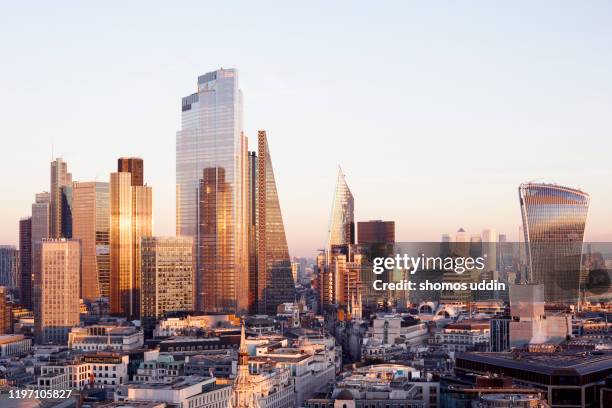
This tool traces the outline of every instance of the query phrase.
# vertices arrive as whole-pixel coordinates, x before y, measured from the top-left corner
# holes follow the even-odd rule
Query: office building
[[[41,241],[43,239],[51,237],[50,198],[50,194],[47,192],[42,192],[35,195],[35,201],[32,205],[31,236],[32,248],[34,248],[34,244]]]
[[[19,299],[21,304],[28,309],[32,308],[31,298],[32,292],[32,271],[31,267],[32,257],[32,217],[28,217],[20,219],[19,224],[19,242],[20,264],[20,294]]]
[[[148,333],[152,332],[158,319],[166,316],[167,313],[193,310],[193,239],[189,237],[143,237],[141,250],[142,266],[141,322]]]
[[[80,286],[80,264],[81,258],[80,245],[78,241],[62,239],[46,239],[38,244],[39,248],[35,253],[33,262],[35,269],[33,291],[35,340],[40,344],[66,344],[70,330],[79,324],[79,299],[78,294]]]
[[[259,313],[275,314],[278,305],[284,303],[292,303],[295,299],[295,282],[292,277],[291,265],[282,216],[276,185],[269,148],[265,131],[258,131],[257,182],[257,192],[256,197],[257,215],[257,300]]]
[[[358,244],[395,244],[395,222],[391,221],[373,220],[374,221],[358,222]]]
[[[68,347],[74,350],[87,351],[97,351],[110,350],[120,352],[127,352],[142,349],[144,342],[143,332],[134,326],[122,326],[101,323],[99,324],[82,327],[75,327],[71,329],[68,338]]]
[[[0,335],[13,333],[13,320],[12,305],[9,301],[7,288],[3,286],[0,286]]]
[[[50,189],[49,212],[50,216],[49,237],[54,238],[66,237],[69,238],[71,226],[70,204],[70,190],[72,183],[72,176],[68,171],[67,164],[62,158],[57,158],[49,164],[51,169],[50,176]]]
[[[242,120],[242,96],[238,82],[238,72],[234,69],[220,69],[198,77],[197,92],[182,99],[182,117],[181,128],[176,137],[176,229],[177,235],[193,237],[196,248],[195,255],[196,261],[195,286],[197,310],[210,312],[225,312],[246,311],[249,305],[248,196],[248,167],[247,140],[243,133]]]
[[[331,216],[329,227],[329,231],[327,247],[328,252],[335,245],[350,245],[355,243],[354,206],[354,199],[346,181],[345,175],[342,172],[341,168],[339,168],[337,178]]]
[[[15,246],[0,245],[0,286],[4,286],[13,291],[18,291],[20,284],[20,254],[18,250]]]
[[[72,235],[73,239],[80,241],[82,254],[81,283],[80,297],[86,300],[94,300],[101,297],[108,298],[110,289],[110,255],[109,232],[109,184],[102,182],[74,182],[72,192],[73,196],[72,209],[72,216],[73,222]]]
[[[583,191],[551,184],[523,183],[518,188],[521,209],[529,278],[529,283],[544,284],[545,301],[559,303],[575,303],[578,299],[581,274],[581,260],[583,239],[590,197]]]
[[[131,183],[140,181],[141,176],[132,177],[132,173],[124,171],[120,171],[111,174],[110,191],[110,227],[110,305],[111,313],[137,319],[140,315],[140,298],[141,266],[140,245],[142,237],[148,237],[152,235],[152,188],[146,185],[135,185]],[[119,170],[130,168],[126,163],[133,163],[131,168],[141,171],[142,166],[138,164],[140,159],[130,158],[120,158],[118,164]]]

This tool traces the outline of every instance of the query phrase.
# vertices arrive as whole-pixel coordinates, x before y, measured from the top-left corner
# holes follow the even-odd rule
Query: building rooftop
[[[456,360],[465,360],[495,365],[522,370],[535,372],[547,375],[583,375],[604,370],[609,370],[612,366],[612,351],[595,351],[569,350],[560,352],[470,352],[459,354]]]

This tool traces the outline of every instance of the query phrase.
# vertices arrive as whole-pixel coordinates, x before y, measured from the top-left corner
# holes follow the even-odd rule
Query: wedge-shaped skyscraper
[[[519,186],[519,194],[529,271],[529,283],[544,284],[544,296],[546,302],[561,303],[573,303],[578,300],[581,271],[581,262],[583,239],[590,197],[582,191],[552,184],[524,183]]]
[[[256,170],[257,252],[257,272],[256,289],[257,309],[259,313],[275,314],[278,304],[295,301],[295,287],[291,271],[291,264],[280,205],[275,180],[269,148],[265,131],[258,131],[258,153]]]

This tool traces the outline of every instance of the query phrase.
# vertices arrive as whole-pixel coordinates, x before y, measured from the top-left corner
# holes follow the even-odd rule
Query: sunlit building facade
[[[32,226],[31,235],[32,245],[37,242],[42,240],[42,239],[51,237],[50,198],[50,194],[47,192],[43,192],[35,194],[35,201],[32,205],[31,212],[32,210],[31,228]]]
[[[546,302],[573,303],[578,300],[581,268],[582,245],[590,198],[588,194],[576,189],[550,184],[524,183],[519,186],[519,194],[529,273],[529,283],[544,284],[544,297]]]
[[[345,176],[342,171],[339,167],[331,215],[327,248],[329,251],[333,245],[350,245],[355,243],[354,205],[354,199],[346,181]]]
[[[80,265],[81,257],[79,241],[60,239],[46,239],[36,245],[40,247],[35,253],[33,262],[36,266],[33,288],[34,320],[35,339],[38,344],[66,344],[71,328],[79,325],[79,297],[74,295],[79,292],[80,284]]]
[[[81,298],[88,300],[92,300],[102,297],[108,298],[110,291],[110,276],[109,209],[109,196],[110,192],[109,183],[101,182],[74,182],[73,187],[72,217],[73,221],[72,235],[73,239],[80,241],[82,254],[81,285]]]
[[[248,307],[249,254],[248,249],[248,170],[247,141],[242,129],[242,96],[238,83],[238,72],[234,69],[221,69],[199,76],[197,92],[182,99],[182,123],[176,137],[176,227],[177,235],[194,237],[196,267],[195,275],[196,308],[201,311],[246,311]]]
[[[136,318],[140,318],[140,300],[141,266],[140,248],[141,238],[152,236],[152,188],[145,185],[136,185],[132,184],[139,178],[133,178],[130,172],[120,171],[111,174],[109,202],[110,204],[110,303],[111,313]],[[119,169],[122,169],[120,160]]]
[[[72,176],[68,171],[68,167],[66,162],[60,158],[58,158],[50,163],[50,170],[50,237],[54,238],[65,237],[69,237],[71,228],[71,216],[70,212]]]
[[[5,287],[12,291],[18,291],[20,284],[20,274],[19,270],[20,266],[20,254],[18,250],[15,246],[7,245],[0,245],[0,285]]]
[[[295,299],[295,283],[292,276],[291,264],[282,216],[267,138],[265,131],[258,131],[257,185],[256,201],[257,211],[257,300],[259,313],[275,314],[278,305],[284,303],[292,303]]]
[[[158,318],[164,317],[168,312],[187,311],[193,311],[193,239],[189,237],[147,237],[142,239],[141,255],[142,261],[142,285],[141,308],[141,321],[146,330],[152,332]]]

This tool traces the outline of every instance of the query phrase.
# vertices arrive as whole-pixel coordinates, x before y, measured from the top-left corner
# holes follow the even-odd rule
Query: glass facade
[[[257,278],[257,296],[259,313],[275,314],[277,306],[282,303],[293,302],[295,298],[295,285],[291,271],[291,265],[282,216],[267,139],[265,131],[258,131],[257,187],[256,194],[258,239],[257,252],[258,271]]]
[[[19,220],[19,241],[20,263],[20,272],[21,276],[20,283],[20,302],[27,308],[31,309],[32,305],[31,301],[32,291],[32,263],[32,216]]]
[[[152,236],[152,188],[147,186],[132,186],[132,174],[128,172],[111,173],[110,193],[109,197],[110,203],[110,296],[111,313],[125,315],[131,318],[140,318],[140,243],[142,237]]]
[[[221,69],[199,76],[197,92],[182,99],[182,126],[176,137],[176,227],[177,235],[194,237],[196,270],[195,277],[196,307],[201,311],[221,311],[230,312],[247,310],[248,304],[248,272],[248,211],[247,183],[248,175],[247,142],[242,132],[242,96],[238,84],[238,72],[234,69]]]
[[[529,283],[544,284],[546,302],[573,303],[578,300],[581,274],[581,263],[583,239],[590,197],[582,191],[551,184],[526,183],[519,186],[519,194],[529,271]]]
[[[109,298],[110,262],[109,225],[109,184],[101,182],[75,182],[73,186],[72,214],[73,224],[72,234],[74,239],[81,242],[82,258],[81,281],[81,298],[91,300],[103,297]]]
[[[334,245],[347,245],[354,244],[355,240],[354,209],[354,198],[346,182],[345,176],[339,167],[329,229],[329,234],[327,248],[329,252]]]
[[[64,236],[64,233],[69,230],[70,222],[69,217],[69,213],[70,191],[63,189],[66,187],[71,187],[72,181],[72,175],[67,170],[67,163],[60,158],[51,162],[50,191],[50,237],[57,238]]]

